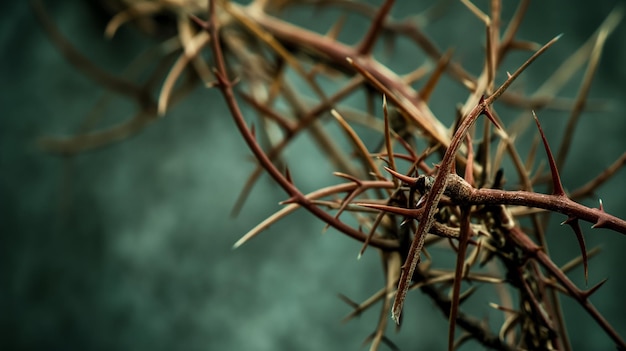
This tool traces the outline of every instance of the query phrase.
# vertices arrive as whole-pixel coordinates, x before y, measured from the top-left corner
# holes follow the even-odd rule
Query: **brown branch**
[[[298,47],[308,52],[313,52],[333,62],[334,66],[352,71],[352,66],[345,60],[350,57],[375,78],[394,92],[396,97],[399,101],[400,107],[409,112],[409,117],[428,135],[438,142],[447,146],[449,141],[445,127],[432,114],[424,102],[420,100],[415,91],[401,80],[403,79],[370,57],[363,57],[353,48],[313,32],[291,24],[265,14],[251,11],[246,8],[232,5],[232,11],[240,11],[256,21],[265,29],[286,45]],[[387,94],[389,99],[391,94]]]
[[[236,125],[248,146],[262,166],[269,174],[291,197],[291,202],[300,204],[304,208],[325,222],[329,224],[338,230],[360,241],[364,241],[367,235],[359,230],[357,230],[337,220],[321,209],[313,204],[291,183],[287,180],[284,176],[274,165],[270,159],[261,148],[247,126],[245,120],[236,100],[233,89],[233,82],[228,78],[226,66],[220,45],[219,26],[215,11],[215,1],[209,1],[209,22],[204,26],[212,37],[211,46],[216,66],[216,70],[215,74],[219,84],[218,87],[222,93]],[[370,245],[386,250],[392,250],[397,249],[399,243],[395,240],[376,238],[371,238]]]
[[[515,227],[510,230],[509,234],[521,247],[525,249],[527,253],[539,261],[543,267],[547,269],[563,286],[567,290],[571,297],[578,301],[581,306],[595,319],[598,324],[613,340],[620,349],[626,349],[626,343],[608,322],[593,305],[587,297],[597,289],[592,289],[587,292],[583,292],[575,286],[557,265],[553,263],[549,257],[541,249],[541,248],[531,241],[526,234],[522,232],[519,228]]]
[[[465,256],[468,242],[471,236],[470,221],[470,212],[468,207],[466,207],[461,209],[461,217],[459,243],[457,254],[456,265],[453,285],[449,318],[448,343],[448,351],[453,351],[455,331],[456,319],[459,311],[461,282],[463,278],[463,273],[465,260]]]
[[[393,0],[385,0],[382,6],[378,9],[375,17],[373,22],[370,26],[367,33],[358,47],[357,52],[361,55],[368,55],[372,50],[377,38],[379,37],[382,32],[382,27],[384,26],[384,22],[393,5],[395,1]]]
[[[539,208],[563,214],[573,218],[577,218],[593,224],[600,227],[612,230],[626,235],[626,221],[595,208],[589,208],[574,201],[564,196],[550,195],[524,191],[509,191],[494,189],[486,189],[473,189],[470,196],[463,200],[463,196],[454,199],[460,203],[475,204],[498,204],[524,206]]]

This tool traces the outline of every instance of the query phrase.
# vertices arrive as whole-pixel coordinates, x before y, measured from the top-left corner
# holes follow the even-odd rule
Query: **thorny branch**
[[[380,7],[344,0],[297,1],[256,0],[245,6],[223,0],[207,1],[119,1],[123,9],[113,17],[105,32],[109,38],[124,24],[138,19],[143,29],[160,25],[152,16],[161,13],[173,14],[177,35],[156,50],[167,53],[156,59],[160,64],[144,85],[107,73],[92,63],[58,31],[40,3],[34,0],[34,9],[44,29],[71,63],[106,89],[134,100],[139,111],[125,123],[102,130],[88,130],[74,137],[44,139],[41,145],[50,152],[73,154],[130,137],[153,122],[198,83],[219,88],[239,132],[257,161],[257,167],[245,185],[234,209],[237,213],[263,170],[289,195],[282,208],[236,241],[235,249],[301,207],[337,231],[364,243],[358,257],[369,246],[380,249],[385,275],[385,287],[361,305],[343,297],[354,309],[349,318],[382,301],[380,318],[368,341],[373,351],[383,344],[396,348],[386,333],[389,308],[397,324],[408,290],[421,289],[449,320],[448,349],[459,348],[469,337],[492,349],[571,349],[558,297],[565,294],[576,301],[619,348],[626,348],[624,340],[589,300],[602,283],[585,291],[576,286],[562,269],[551,260],[545,238],[546,222],[539,219],[538,213],[559,213],[573,230],[583,254],[572,261],[583,265],[586,278],[588,256],[579,220],[626,235],[626,221],[604,211],[603,205],[593,209],[574,201],[592,195],[598,187],[620,171],[626,161],[626,153],[582,187],[567,195],[561,183],[559,170],[563,165],[581,114],[600,105],[587,98],[606,40],[621,18],[621,9],[614,10],[593,36],[534,92],[527,95],[507,90],[515,79],[559,38],[542,46],[518,38],[518,31],[528,11],[528,1],[522,0],[507,25],[500,0],[491,0],[486,12],[468,0],[462,2],[485,26],[485,59],[482,72],[470,72],[451,52],[439,49],[423,30],[444,8],[438,5],[421,14],[397,20],[390,15],[395,1],[382,1]],[[523,110],[523,119],[535,114],[529,110],[551,108],[571,113],[556,158],[535,116],[550,170],[550,178],[535,166],[535,146],[524,159],[513,142],[522,129],[503,122],[497,110],[501,102]],[[310,133],[341,182],[305,194],[293,181],[282,152],[302,133]],[[337,40],[343,18],[325,36],[280,18],[283,10],[291,6],[315,6],[369,19],[371,23],[354,47]],[[420,90],[416,88],[430,65],[423,65],[404,77],[379,62],[372,54],[379,40],[406,38],[436,64]],[[428,105],[444,73],[470,92],[452,127],[444,125]],[[462,291],[463,281],[494,287],[500,300],[491,304],[503,313],[505,322],[495,331],[462,308],[475,289]],[[529,60],[498,84],[505,56],[517,51],[531,51]],[[454,252],[458,262],[452,271],[436,268],[441,260],[427,251],[436,245]],[[578,95],[572,100],[557,94],[587,62]],[[500,167],[505,157],[511,158],[521,186],[505,190],[505,173]],[[358,124],[379,133],[381,141],[375,150],[354,126]],[[258,114],[259,124],[249,126],[239,103],[245,103]],[[368,100],[356,109],[345,100],[363,90]],[[344,130],[346,139],[339,142],[329,133],[330,125]],[[333,91],[320,85],[321,78],[333,80],[339,88]],[[374,105],[383,100],[383,121],[376,117]],[[518,220],[529,214],[533,228],[523,228]],[[358,226],[349,225],[342,217],[349,214],[357,218]],[[537,193],[534,188],[547,183],[550,194]],[[306,90],[292,82],[292,75],[304,81]],[[480,115],[488,117],[481,129],[476,126]],[[426,159],[439,161],[435,168],[428,167]],[[465,332],[456,341],[457,327]],[[186,77],[186,83],[178,87],[179,78]],[[520,303],[511,305],[515,295]],[[210,51],[208,60],[201,54]]]

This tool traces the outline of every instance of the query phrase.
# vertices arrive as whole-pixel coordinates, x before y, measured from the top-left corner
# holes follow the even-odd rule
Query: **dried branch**
[[[154,121],[197,84],[219,89],[238,131],[254,156],[256,167],[242,188],[233,212],[237,213],[263,171],[288,194],[283,206],[237,240],[232,248],[237,248],[300,208],[338,231],[362,243],[358,258],[371,246],[379,251],[385,279],[383,287],[361,304],[342,297],[353,309],[347,320],[380,303],[380,316],[366,341],[374,351],[384,344],[393,349],[398,348],[387,334],[388,310],[398,325],[407,292],[419,288],[448,319],[448,350],[457,349],[470,339],[497,350],[532,349],[571,349],[559,297],[564,294],[576,301],[619,348],[626,348],[623,338],[591,303],[589,298],[605,281],[586,291],[575,286],[565,273],[580,263],[588,280],[588,259],[598,251],[586,251],[581,220],[616,233],[626,234],[626,221],[604,211],[602,201],[597,209],[573,201],[593,195],[597,188],[616,175],[626,162],[626,153],[577,191],[567,194],[559,176],[581,114],[588,109],[602,110],[603,104],[588,99],[594,73],[598,69],[606,39],[622,17],[620,8],[613,11],[590,39],[558,67],[539,89],[529,95],[507,90],[522,72],[559,39],[559,35],[543,46],[516,37],[529,8],[529,1],[522,0],[505,28],[500,0],[491,0],[485,11],[470,1],[462,1],[484,26],[484,56],[483,72],[474,76],[452,57],[452,50],[440,50],[423,29],[442,7],[401,19],[391,17],[394,0],[383,0],[379,7],[346,0],[256,0],[246,6],[223,0],[189,2],[155,1],[130,2],[111,20],[104,33],[111,38],[120,26],[140,18],[149,28],[159,25],[150,16],[169,12],[176,23],[174,37],[161,45],[158,66],[143,84],[134,78],[109,74],[88,60],[58,31],[38,1],[33,8],[43,26],[61,52],[80,71],[106,89],[137,102],[137,112],[124,123],[93,131],[88,120],[80,134],[66,139],[44,139],[41,144],[49,151],[71,154],[125,140]],[[304,193],[289,171],[300,164],[283,153],[303,133],[310,133],[324,159],[343,182]],[[517,137],[530,125],[530,110],[545,108],[566,111],[571,115],[555,158],[536,116],[539,137],[526,155],[519,154]],[[561,268],[552,262],[546,242],[547,214],[561,213],[579,241],[581,254]],[[375,59],[376,42],[405,38],[429,58],[404,77]],[[445,126],[429,107],[445,74],[469,91],[452,126]],[[324,35],[281,19],[284,7],[305,5],[338,12],[338,19]],[[495,329],[464,311],[464,303],[471,300],[476,286],[491,285],[499,299],[490,304],[503,313],[503,323]],[[356,45],[343,44],[337,38],[347,18],[356,14],[371,21]],[[506,56],[517,50],[534,51],[528,60],[498,86],[496,82]],[[575,99],[557,95],[586,62],[587,67]],[[516,122],[505,124],[497,110],[496,101],[523,110]],[[455,269],[443,268],[434,248],[442,248],[456,255]],[[243,102],[254,111],[257,119],[250,127],[240,107]],[[377,148],[359,132],[356,123],[376,134]],[[356,108],[348,98],[364,90],[366,99]],[[543,142],[547,160],[536,163],[539,140]],[[517,185],[505,185],[510,172],[517,175]],[[352,226],[342,219],[351,214],[359,224]],[[549,185],[548,194],[535,192],[538,185]],[[382,118],[376,116],[378,98],[382,100]],[[529,217],[531,226],[522,228],[519,219]],[[510,160],[515,168],[511,171],[499,169]],[[473,287],[462,292],[462,280],[470,281]],[[481,115],[488,117],[482,127],[474,125]],[[343,137],[328,132],[339,124]],[[334,116],[336,123],[326,123],[327,115]],[[333,89],[320,82],[331,79]],[[544,170],[546,163],[550,170],[550,180]],[[210,49],[210,60],[202,52]]]

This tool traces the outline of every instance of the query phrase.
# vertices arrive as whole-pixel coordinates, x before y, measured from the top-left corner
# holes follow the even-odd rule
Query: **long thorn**
[[[542,139],[547,156],[551,172],[553,192],[553,195],[562,196],[566,196],[566,194],[561,183],[561,182],[556,162],[554,158],[546,138],[538,119],[534,111],[532,111],[533,117],[535,121]]]

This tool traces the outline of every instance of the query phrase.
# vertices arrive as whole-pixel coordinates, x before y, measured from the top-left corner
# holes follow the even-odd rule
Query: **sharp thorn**
[[[586,285],[588,281],[588,258],[585,241],[581,228],[578,221],[575,217],[569,217],[566,221],[569,226],[571,227],[575,234],[581,251],[583,265],[585,280]]]
[[[427,198],[425,195],[420,197],[415,205],[415,208],[419,208],[422,204],[426,202]]]
[[[417,179],[412,177],[407,176],[396,171],[388,167],[384,166],[384,169],[393,176],[398,179],[410,186],[414,186],[417,182]]]
[[[567,196],[563,188],[556,163],[548,143],[537,116],[533,110],[532,114],[537,126],[544,145],[545,150],[548,158],[551,174],[553,185],[553,195],[560,196]]]
[[[395,214],[404,216],[410,218],[417,218],[421,215],[422,211],[414,209],[409,209],[391,206],[378,204],[368,203],[355,203],[355,205],[387,212]]]
[[[338,296],[340,299],[353,308],[357,309],[359,306],[359,304],[355,302],[346,296],[346,295],[339,293]]]
[[[338,177],[346,179],[355,183],[360,186],[362,185],[362,181],[356,177],[353,176],[342,172],[333,172],[333,176],[334,175]]]
[[[573,222],[577,220],[578,218],[573,216],[569,216],[567,219],[560,223],[560,225],[568,224],[568,225]]]
[[[297,198],[295,197],[291,197],[287,199],[280,202],[279,203],[280,205],[297,204],[298,202]]]
[[[605,212],[604,210],[603,203],[602,199],[599,199],[599,209],[601,212]]]
[[[593,224],[591,228],[595,229],[599,228],[603,228],[606,227],[607,221],[605,218],[599,217],[595,224]]]
[[[601,287],[608,279],[609,278],[605,278],[597,284],[588,290],[582,291],[582,295],[585,300],[587,299]]]
[[[493,115],[490,111],[488,107],[486,106],[483,111],[483,114],[495,125],[497,129],[502,130],[504,130],[503,129],[497,121]],[[484,95],[482,99],[484,100]]]

